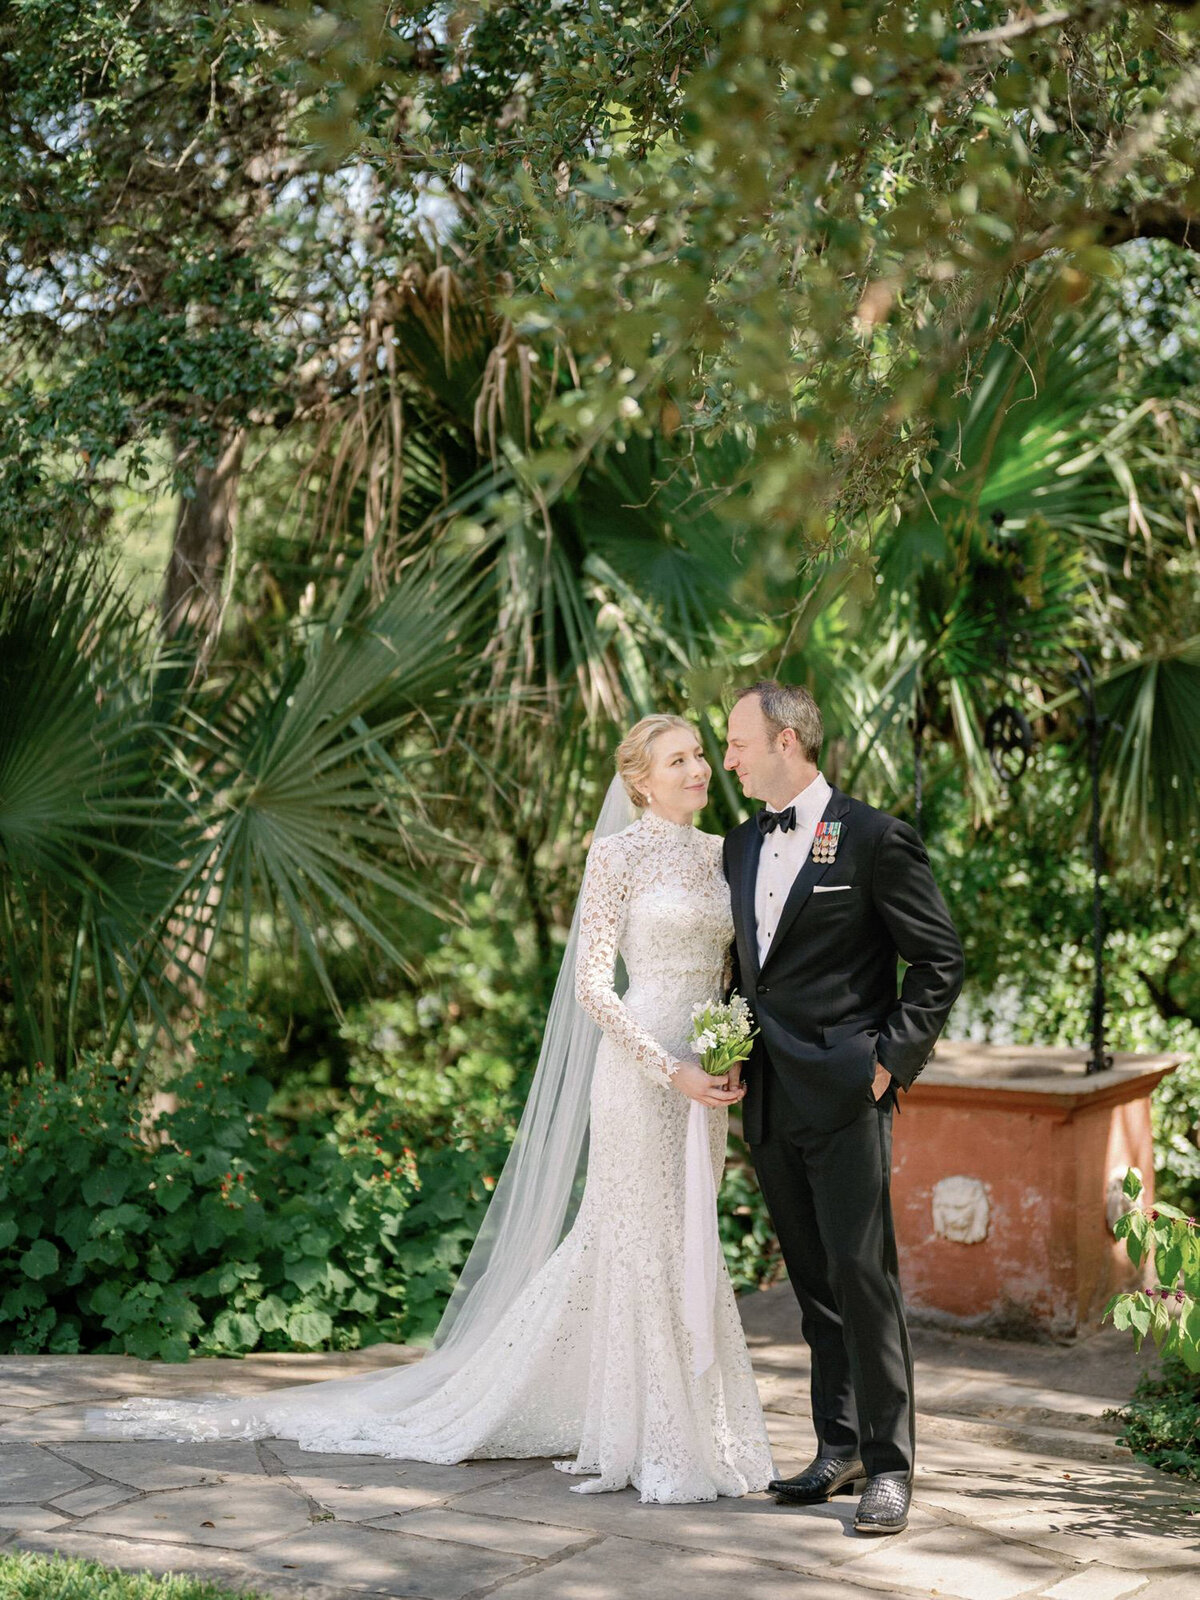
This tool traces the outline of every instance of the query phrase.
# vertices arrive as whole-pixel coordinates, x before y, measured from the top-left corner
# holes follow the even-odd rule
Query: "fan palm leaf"
[[[104,1010],[108,996],[135,993],[161,1014],[167,960],[152,935],[188,833],[187,813],[164,788],[153,673],[129,668],[146,657],[149,637],[94,561],[66,559],[8,575],[0,595],[0,943],[23,1046],[32,1060],[62,1061],[74,1050],[81,1007]]]
[[[1116,336],[1120,313],[1104,296],[1064,312],[1048,293],[1034,293],[1021,317],[1012,320],[1008,335],[987,347],[979,376],[965,392],[948,383],[934,405],[938,428],[918,487],[903,508],[898,525],[879,538],[878,565],[890,590],[902,590],[926,563],[950,559],[946,530],[965,517],[982,526],[996,513],[1003,513],[1006,528],[1019,532],[1031,515],[1073,539],[1094,557],[1107,545],[1125,549],[1143,449],[1155,439],[1145,426],[1163,402],[1145,393],[1145,376],[1126,360]]]
[[[378,606],[364,607],[371,552],[356,567],[331,618],[267,678],[190,687],[185,666],[166,655],[94,564],[68,556],[31,575],[12,574],[0,595],[0,945],[24,1048],[31,1058],[66,1063],[86,1035],[114,1048],[123,1034],[142,1050],[204,980],[211,961],[236,957],[245,973],[253,938],[264,914],[299,942],[332,1003],[337,1006],[324,953],[342,926],[402,964],[404,908],[452,915],[450,900],[436,889],[438,867],[465,854],[430,818],[427,766],[455,712],[459,676],[477,653],[478,590],[452,562],[413,564]]]
[[[1126,857],[1161,876],[1179,876],[1194,868],[1197,819],[1200,814],[1200,634],[1175,643],[1163,645],[1102,674],[1097,683],[1097,703],[1109,724],[1102,753],[1107,791],[1101,815]]]
[[[405,906],[442,917],[452,915],[452,901],[435,888],[437,862],[465,858],[462,847],[433,824],[416,772],[430,759],[424,718],[443,699],[450,721],[458,679],[473,650],[478,592],[454,565],[413,567],[380,604],[361,615],[355,603],[370,566],[368,556],[331,617],[275,682],[221,698],[219,708],[195,726],[188,757],[190,775],[199,795],[196,814],[208,847],[189,888],[189,917],[206,949],[221,939],[240,910],[243,931],[238,947],[244,969],[250,958],[246,924],[251,908],[270,909],[300,942],[333,1007],[338,1005],[323,949],[332,916],[402,965],[409,965],[396,927]]]

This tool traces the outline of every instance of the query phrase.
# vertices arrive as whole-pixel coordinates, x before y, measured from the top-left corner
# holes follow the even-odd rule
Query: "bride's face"
[[[644,787],[651,808],[668,816],[691,814],[698,811],[706,804],[711,771],[698,739],[691,733],[681,729],[671,729],[659,735],[650,747],[651,765]]]

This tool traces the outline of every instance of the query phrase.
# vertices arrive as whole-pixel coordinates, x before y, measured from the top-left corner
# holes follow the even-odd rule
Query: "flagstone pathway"
[[[1004,1600],[1200,1600],[1200,1485],[1189,1486],[1132,1461],[1103,1412],[1128,1397],[1139,1365],[1124,1337],[1108,1331],[1068,1347],[1014,1344],[928,1331],[916,1333],[919,1466],[911,1524],[903,1536],[879,1539],[854,1534],[852,1496],[818,1508],[783,1508],[766,1495],[686,1507],[641,1507],[634,1493],[580,1497],[546,1461],[509,1461],[439,1467],[367,1457],[308,1454],[283,1441],[185,1444],[99,1440],[83,1434],[84,1409],[135,1394],[186,1395],[243,1391],[395,1363],[411,1354],[390,1346],[343,1356],[269,1356],[165,1366],[119,1357],[0,1357],[0,1546],[91,1557],[127,1569],[186,1571],[287,1600],[362,1600],[370,1596],[434,1600],[673,1600],[879,1600],[879,1596]],[[793,1472],[811,1455],[806,1358],[787,1287],[742,1302],[779,1468]]]

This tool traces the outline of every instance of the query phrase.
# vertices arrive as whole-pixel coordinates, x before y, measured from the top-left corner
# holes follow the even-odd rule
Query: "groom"
[[[865,1476],[854,1524],[863,1533],[897,1533],[907,1525],[914,1460],[912,1364],[901,1295],[889,1193],[892,1115],[899,1087],[908,1090],[928,1058],[963,981],[963,953],[919,837],[909,825],[833,789],[817,768],[824,729],[820,712],[808,691],[765,679],[740,692],[729,716],[725,767],[737,773],[746,796],[766,801],[766,808],[726,835],[723,855],[735,922],[734,986],[747,998],[760,1033],[747,1066],[743,1124],[760,1184],[778,1236],[812,1356],[811,1391],[818,1455],[798,1476],[770,1483],[780,1500],[804,1504],[823,1501]],[[908,965],[898,990],[897,957]]]

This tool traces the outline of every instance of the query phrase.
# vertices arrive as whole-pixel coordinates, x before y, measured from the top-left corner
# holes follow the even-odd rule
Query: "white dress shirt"
[[[765,836],[759,858],[755,886],[755,910],[759,966],[764,962],[792,883],[811,850],[817,826],[832,795],[832,787],[819,771],[817,776],[789,803],[795,807],[796,826],[788,833],[776,828]]]

